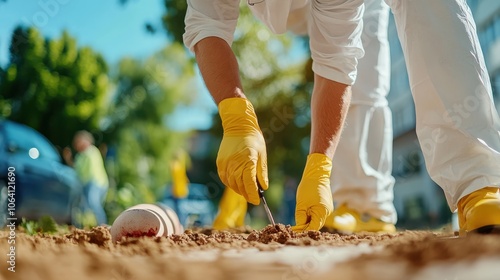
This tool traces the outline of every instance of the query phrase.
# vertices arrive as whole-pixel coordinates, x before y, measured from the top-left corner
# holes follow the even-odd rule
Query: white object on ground
[[[144,236],[155,237],[168,236],[175,233],[179,234],[182,227],[179,222],[176,214],[172,210],[152,204],[139,204],[124,211],[119,215],[113,223],[110,230],[113,243],[119,241],[124,237],[139,237]]]

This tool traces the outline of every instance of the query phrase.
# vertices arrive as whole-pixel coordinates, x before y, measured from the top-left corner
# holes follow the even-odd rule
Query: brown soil
[[[448,234],[425,231],[404,231],[393,234],[370,234],[344,235],[314,231],[295,233],[291,228],[280,224],[259,230],[244,228],[231,231],[217,231],[209,229],[186,230],[184,234],[165,237],[126,237],[116,244],[112,243],[108,227],[98,227],[88,230],[73,229],[70,234],[58,235],[50,235],[42,234],[31,236],[18,232],[16,236],[16,273],[8,271],[6,262],[2,260],[0,275],[9,279],[147,279],[172,276],[176,279],[254,279],[244,275],[253,275],[259,279],[284,279],[282,274],[295,268],[287,264],[287,256],[282,255],[271,263],[258,264],[261,254],[277,252],[292,247],[314,250],[345,247],[349,248],[368,247],[368,251],[353,257],[340,260],[326,275],[344,276],[335,279],[408,279],[407,275],[415,275],[427,267],[439,264],[457,264],[491,259],[500,260],[500,236],[482,236],[474,235],[463,238],[455,237],[453,233]],[[4,231],[0,233],[0,247],[4,257],[8,251],[8,232]],[[235,258],[222,257],[233,251],[242,252],[237,258],[254,258],[250,261]],[[389,274],[373,274],[382,267],[387,267],[394,274],[394,278]],[[323,279],[320,272],[314,278],[309,272],[309,279]],[[305,279],[301,276],[289,279]]]

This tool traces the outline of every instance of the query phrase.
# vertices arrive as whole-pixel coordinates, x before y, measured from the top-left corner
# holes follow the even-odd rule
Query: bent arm
[[[198,65],[206,85],[217,105],[225,98],[236,97],[245,97],[243,93],[241,83],[239,77],[238,64],[231,47],[237,22],[239,15],[239,1],[215,0],[211,1],[201,0],[188,0],[188,7],[185,20],[186,26],[186,30],[183,36],[184,44],[195,54]]]
[[[194,51],[199,68],[208,89],[217,105],[224,99],[234,97],[240,97],[245,98],[239,76],[238,64],[235,56],[232,50],[225,40],[217,37],[210,37],[200,40],[194,47]]]

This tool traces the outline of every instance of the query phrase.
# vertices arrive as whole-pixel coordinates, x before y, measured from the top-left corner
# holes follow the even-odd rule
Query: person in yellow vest
[[[224,191],[223,195],[219,203],[219,209],[217,214],[214,220],[212,227],[217,230],[222,230],[241,227],[245,225],[245,219],[247,211],[247,203],[246,199],[242,196],[238,194],[231,189],[226,187]]]
[[[94,214],[98,225],[105,224],[107,223],[107,219],[103,204],[107,194],[109,186],[108,177],[104,166],[103,157],[99,149],[94,144],[94,139],[91,133],[83,130],[77,132],[74,137],[72,145],[77,153],[73,161],[70,149],[68,148],[64,150],[63,156],[67,163],[74,168],[84,188],[84,193],[87,204]]]
[[[189,181],[186,170],[190,164],[189,156],[184,150],[180,149],[180,150],[176,152],[173,159],[170,163],[170,168],[172,179],[172,193],[173,197],[179,199],[187,197],[189,193],[189,189],[188,187]]]

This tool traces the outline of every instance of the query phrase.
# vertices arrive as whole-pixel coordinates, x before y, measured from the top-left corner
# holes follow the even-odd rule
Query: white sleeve
[[[364,10],[363,0],[340,0],[320,1],[316,0],[311,2],[311,21],[309,26],[309,30],[311,54],[313,59],[313,71],[317,74],[328,79],[349,85],[353,84],[356,78],[357,72],[357,62],[364,54],[361,38],[362,28],[363,30],[362,18]]]
[[[230,45],[232,44],[234,33],[239,15],[239,0],[187,0],[188,7],[185,19],[185,32],[183,36],[183,40],[186,47],[192,51],[195,44],[201,40],[208,37],[218,37],[224,40]]]

